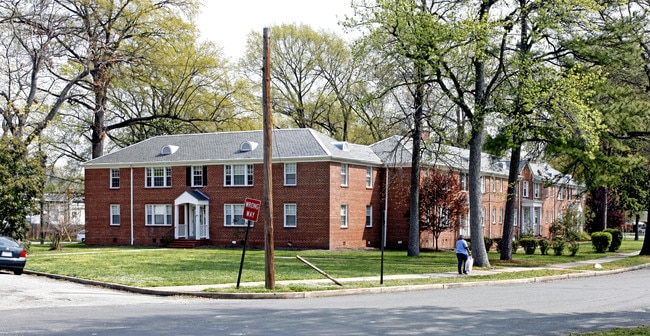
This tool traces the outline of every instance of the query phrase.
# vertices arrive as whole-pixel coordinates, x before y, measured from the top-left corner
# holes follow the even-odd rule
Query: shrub
[[[551,247],[554,251],[554,255],[558,256],[562,255],[565,248],[565,239],[561,237],[555,237],[552,242]]]
[[[550,231],[551,237],[563,237],[567,241],[578,240],[581,236],[580,231],[583,226],[584,222],[584,217],[578,212],[576,208],[572,207],[566,209],[566,211],[564,215],[560,218],[556,219],[551,225],[549,229]]]
[[[519,241],[515,239],[515,240],[512,241],[512,252],[514,255],[517,251],[519,245]]]
[[[525,254],[530,255],[534,254],[537,246],[537,240],[534,238],[522,238],[519,242],[520,245],[524,248],[525,252]]]
[[[539,248],[540,246],[540,251],[542,255],[547,255],[550,244],[549,240],[545,239],[539,239],[538,242]]]
[[[492,246],[494,241],[490,238],[488,237],[484,237],[484,241],[485,247],[487,252],[489,252]]]
[[[575,256],[579,250],[580,246],[579,245],[576,241],[570,241],[568,244],[568,249],[570,253],[570,256]]]
[[[493,243],[497,244],[496,245],[496,251],[500,253],[502,249],[502,238],[498,237],[500,238],[493,238]]]
[[[591,237],[589,233],[585,231],[582,231],[580,235],[580,240],[585,241],[590,241],[591,239]]]
[[[608,232],[595,232],[591,234],[592,241],[592,245],[596,253],[605,253],[605,252],[611,243],[612,241],[612,235]]]
[[[604,232],[609,232],[612,236],[612,240],[609,246],[608,251],[611,252],[616,252],[620,247],[622,243],[623,238],[623,234],[620,230],[611,228],[609,228],[604,230]]]
[[[174,239],[173,236],[166,235],[166,236],[161,237],[160,241],[161,247],[166,247],[173,242]]]

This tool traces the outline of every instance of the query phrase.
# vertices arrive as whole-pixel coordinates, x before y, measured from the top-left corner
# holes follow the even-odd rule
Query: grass
[[[65,244],[61,250],[49,251],[49,245],[32,244],[26,268],[30,270],[140,287],[222,284],[236,284],[241,258],[241,250],[205,248],[189,249],[167,249],[120,247],[90,248],[82,244]],[[296,254],[301,256],[336,279],[355,277],[376,276],[380,275],[381,259],[380,251],[368,250],[325,251],[321,250],[304,250],[300,251],[276,250],[274,261],[276,281],[310,279],[324,279],[321,275],[297,259]],[[384,258],[384,275],[442,273],[455,271],[456,259],[454,252],[421,252],[420,257],[407,257],[405,251],[386,251]],[[589,243],[583,245],[576,256],[559,256],[538,254],[527,255],[521,250],[513,256],[513,261],[505,262],[499,260],[499,254],[490,251],[489,256],[493,268],[506,267],[534,267],[567,262],[601,258],[615,253],[594,253]],[[264,281],[264,250],[247,250],[240,282],[255,282]],[[625,259],[615,264],[602,264],[606,269],[626,267],[650,262],[650,257],[640,256]],[[386,280],[384,286],[431,283],[438,281],[458,281],[453,278],[449,280],[427,278],[397,281]],[[639,251],[643,241],[625,240],[619,252]],[[507,279],[540,276],[538,271],[520,271],[515,274],[499,274]],[[472,276],[463,281],[479,281],[494,280],[496,278]],[[374,286],[368,282],[357,284],[346,283],[345,288]]]
[[[607,331],[593,332],[584,333],[580,334],[572,334],[578,336],[578,335],[583,336],[641,336],[650,335],[650,326],[639,326],[641,327],[619,328]]]

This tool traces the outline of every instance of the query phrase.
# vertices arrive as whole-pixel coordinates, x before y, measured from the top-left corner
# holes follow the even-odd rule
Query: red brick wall
[[[327,162],[297,163],[297,186],[284,186],[284,163],[273,164],[273,215],[274,239],[276,247],[313,248],[328,249],[332,248],[378,246],[378,231],[381,218],[380,184],[378,180],[378,169],[374,169],[373,188],[366,188],[365,175],[365,166],[349,165],[349,187],[340,187],[340,164]],[[174,226],[145,226],[145,204],[173,204],[175,199],[187,190],[198,189],[210,197],[209,207],[210,240],[212,244],[230,246],[234,240],[239,245],[245,236],[245,227],[224,227],[224,204],[242,204],[247,197],[263,200],[264,177],[262,164],[254,164],[254,185],[250,187],[224,187],[224,165],[207,166],[207,186],[196,188],[186,186],[186,167],[172,167],[172,188],[144,188],[144,168],[133,168],[134,210],[134,245],[159,245],[162,237],[171,230]],[[87,245],[131,245],[130,192],[130,168],[120,170],[120,189],[109,189],[109,169],[86,169],[85,185],[86,191]],[[264,247],[264,209],[249,233],[249,247]],[[297,204],[297,226],[293,228],[284,228],[284,204]],[[349,203],[349,229],[340,228],[339,210],[342,203]],[[121,226],[110,226],[110,204],[119,204],[121,212]],[[373,204],[373,228],[365,228],[365,205]],[[333,183],[331,179],[338,176],[339,183]]]
[[[330,231],[330,249],[379,247],[382,208],[381,199],[381,184],[378,178],[378,169],[373,167],[373,184],[371,188],[366,187],[366,166],[348,164],[348,186],[341,186],[341,163],[330,163],[331,204],[329,213]],[[341,205],[348,205],[348,223],[347,228],[341,227]],[[367,205],[372,205],[373,214],[372,219],[372,227],[366,227],[366,209]]]

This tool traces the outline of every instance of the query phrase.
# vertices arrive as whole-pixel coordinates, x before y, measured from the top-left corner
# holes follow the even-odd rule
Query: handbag
[[[467,259],[465,263],[465,272],[470,272],[472,270],[473,262],[473,258],[470,254]]]

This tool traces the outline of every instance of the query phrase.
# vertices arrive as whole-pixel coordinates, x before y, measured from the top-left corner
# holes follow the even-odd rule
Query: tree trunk
[[[92,131],[91,139],[92,151],[92,159],[103,156],[103,151],[107,128],[105,124],[105,110],[107,99],[107,93],[110,81],[108,68],[107,70],[105,66],[96,63],[95,65],[96,69],[91,71],[91,73],[93,80],[93,92],[95,96],[94,116],[93,123],[91,127]]]
[[[519,172],[519,167],[521,159],[521,145],[513,148],[512,149],[507,189],[507,198],[505,210],[504,226],[503,228],[501,249],[500,260],[512,260],[512,244],[510,243],[512,240],[516,210],[516,190]]]
[[[417,87],[414,96],[415,113],[414,114],[414,126],[412,138],[413,142],[413,148],[410,181],[410,205],[409,228],[409,237],[407,253],[408,256],[419,256],[420,249],[419,200],[420,174],[421,146],[422,139],[421,136],[421,121],[423,116],[424,84],[421,79],[422,73],[419,65],[416,64]]]
[[[640,250],[640,255],[650,255],[650,239],[647,239],[647,223],[646,226],[646,230],[644,234],[644,240],[641,251]],[[646,209],[650,209],[650,196],[648,199],[648,203]]]
[[[470,214],[470,225],[471,247],[472,253],[474,260],[474,265],[482,267],[489,267],[490,265],[485,246],[483,230],[481,219],[482,193],[480,183],[480,175],[482,148],[483,126],[477,128],[473,128],[470,143],[469,176],[469,192]]]

